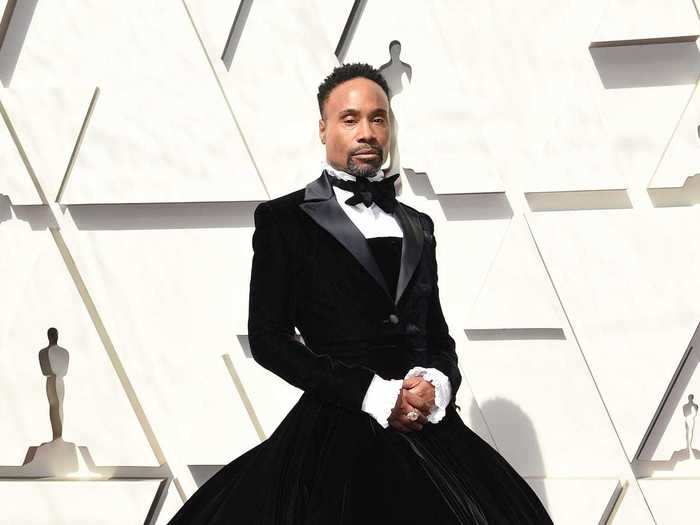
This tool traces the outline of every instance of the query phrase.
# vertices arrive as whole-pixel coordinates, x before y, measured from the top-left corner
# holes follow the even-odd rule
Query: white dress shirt
[[[358,228],[365,238],[392,236],[403,238],[403,233],[395,215],[386,213],[374,202],[368,208],[361,202],[355,205],[349,205],[344,202],[353,195],[350,191],[333,186],[337,202],[350,219]],[[403,381],[399,379],[386,380],[375,374],[365,395],[361,409],[373,416],[383,428],[388,428],[388,419],[399,395]],[[422,377],[435,386],[435,405],[426,419],[432,423],[437,423],[444,417],[446,408],[451,397],[451,386],[449,380],[445,374],[434,368],[414,367],[406,373],[405,378],[416,376]],[[355,180],[355,176],[343,171],[337,170],[325,162],[322,167],[332,176],[347,180]],[[373,181],[384,178],[384,173],[380,168],[375,174],[367,179]]]

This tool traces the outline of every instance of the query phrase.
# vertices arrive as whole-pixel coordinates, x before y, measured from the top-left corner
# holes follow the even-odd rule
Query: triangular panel
[[[8,293],[2,303],[2,329],[0,333],[0,357],[3,379],[0,383],[0,411],[10,417],[4,428],[0,450],[0,465],[21,465],[28,448],[52,439],[45,380],[38,358],[38,351],[48,345],[47,331],[50,326],[58,329],[58,344],[69,351],[69,367],[65,380],[63,439],[88,447],[96,466],[158,465],[155,456],[126,396],[123,388],[50,232],[42,224],[44,218],[39,208],[22,219],[16,219],[0,223],[0,288]],[[22,399],[21,410],[17,410],[17,399]]]
[[[73,4],[38,3],[10,86],[15,99],[10,117],[16,124],[20,138],[30,143],[30,161],[36,159],[37,171],[51,200],[62,186],[62,203],[108,203],[259,200],[267,197],[239,131],[182,3],[160,5],[131,1],[113,4]]]

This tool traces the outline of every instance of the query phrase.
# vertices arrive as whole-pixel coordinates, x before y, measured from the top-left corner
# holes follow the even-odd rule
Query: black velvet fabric
[[[384,237],[376,237],[367,239],[370,250],[375,258],[389,289],[391,296],[395,296],[400,266],[402,243],[402,238],[390,236]]]
[[[439,524],[552,524],[535,493],[498,452],[465,425],[455,407],[455,395],[462,381],[454,341],[448,331],[439,300],[433,223],[429,216],[399,202],[395,212],[404,233],[399,261],[391,249],[364,238],[339,207],[325,172],[304,189],[258,205],[255,211],[248,328],[251,352],[256,362],[305,392],[268,439],[232,461],[195,492],[171,521],[172,525],[258,524],[262,525]],[[360,408],[373,374],[400,380],[412,366],[435,367],[450,378],[453,395],[444,418],[438,424],[428,424],[419,432],[402,433],[390,427],[385,429]],[[399,263],[396,292],[392,291],[393,280],[389,259]],[[299,328],[304,344],[294,338],[294,326]]]

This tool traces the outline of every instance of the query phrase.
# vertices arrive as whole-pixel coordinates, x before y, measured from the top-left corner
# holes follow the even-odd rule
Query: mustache
[[[375,153],[379,155],[383,154],[383,149],[380,147],[364,146],[366,147],[362,147],[350,152],[350,155],[354,155],[360,153]]]

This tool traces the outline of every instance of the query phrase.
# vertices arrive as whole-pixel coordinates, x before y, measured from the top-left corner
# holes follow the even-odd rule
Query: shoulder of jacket
[[[432,219],[428,214],[417,209],[409,205],[402,202],[401,204],[406,208],[415,214],[419,219],[423,227],[427,232],[432,234],[434,230],[434,223]]]
[[[299,204],[303,202],[305,190],[303,188],[272,199],[258,203],[255,209],[255,214],[259,213],[258,210],[269,210],[275,216],[283,215],[288,213],[297,209]]]

